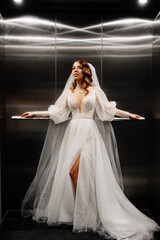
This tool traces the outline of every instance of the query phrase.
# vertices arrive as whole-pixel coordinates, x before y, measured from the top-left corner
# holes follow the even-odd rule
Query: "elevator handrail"
[[[19,116],[12,116],[12,118],[11,116],[12,120],[48,120],[51,118],[47,117],[27,117],[27,118]],[[113,121],[119,121],[130,120],[134,120],[129,118],[114,117]],[[145,118],[143,117],[141,117],[137,120],[145,120]]]

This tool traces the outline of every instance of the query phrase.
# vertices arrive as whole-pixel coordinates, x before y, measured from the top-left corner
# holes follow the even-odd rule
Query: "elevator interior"
[[[24,111],[45,110],[56,100],[62,90],[71,71],[71,65],[76,57],[82,57],[95,66],[100,83],[110,101],[115,100],[118,108],[139,114],[145,117],[145,121],[127,121],[113,122],[118,144],[126,195],[139,209],[148,209],[156,221],[160,221],[160,194],[159,190],[160,186],[159,139],[160,132],[159,95],[159,80],[160,72],[159,68],[160,54],[159,46],[160,30],[160,17],[159,13],[152,19],[146,17],[134,17],[133,13],[131,17],[121,11],[111,12],[86,12],[83,17],[79,9],[74,13],[66,7],[66,14],[61,14],[60,10],[49,10],[44,14],[43,10],[20,13],[10,12],[11,17],[7,17],[7,12],[3,18],[3,12],[0,19],[0,103],[0,133],[1,187],[1,217],[3,218],[8,210],[19,210],[24,196],[34,176],[43,145],[48,124],[48,120],[11,120],[12,115],[21,115]]]

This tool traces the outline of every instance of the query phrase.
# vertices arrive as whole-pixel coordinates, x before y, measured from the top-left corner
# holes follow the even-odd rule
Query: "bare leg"
[[[70,173],[70,176],[72,180],[75,192],[76,193],[77,184],[78,174],[79,167],[80,155],[79,155],[71,169],[69,175]]]

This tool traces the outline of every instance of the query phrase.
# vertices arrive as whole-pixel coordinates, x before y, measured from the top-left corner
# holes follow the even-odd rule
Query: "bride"
[[[111,123],[115,115],[135,119],[140,119],[139,115],[134,114],[117,109],[115,102],[109,102],[104,92],[100,87],[94,67],[82,59],[78,58],[72,65],[72,72],[61,95],[57,100],[55,104],[50,106],[47,111],[33,112],[22,113],[22,117],[32,117],[36,116],[45,117],[50,117],[50,121],[45,141],[36,174],[22,202],[22,215],[26,217],[31,215],[33,219],[39,222],[45,222],[49,225],[69,224],[73,225],[73,232],[89,231],[91,230],[103,236],[107,239],[128,240],[148,240],[153,239],[153,232],[160,230],[160,228],[157,223],[139,211],[127,198],[123,192],[123,183],[116,141]]]

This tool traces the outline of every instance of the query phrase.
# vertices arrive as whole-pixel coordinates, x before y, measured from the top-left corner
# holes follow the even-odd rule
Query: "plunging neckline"
[[[74,96],[71,90],[70,89],[70,93],[72,97],[76,103],[78,107],[79,111],[79,113],[82,113],[82,109],[85,98],[87,98],[87,95],[88,97],[91,93],[92,95],[92,93],[94,90],[94,89],[90,92],[84,97],[83,98],[81,102],[81,105],[78,104],[77,100]]]

